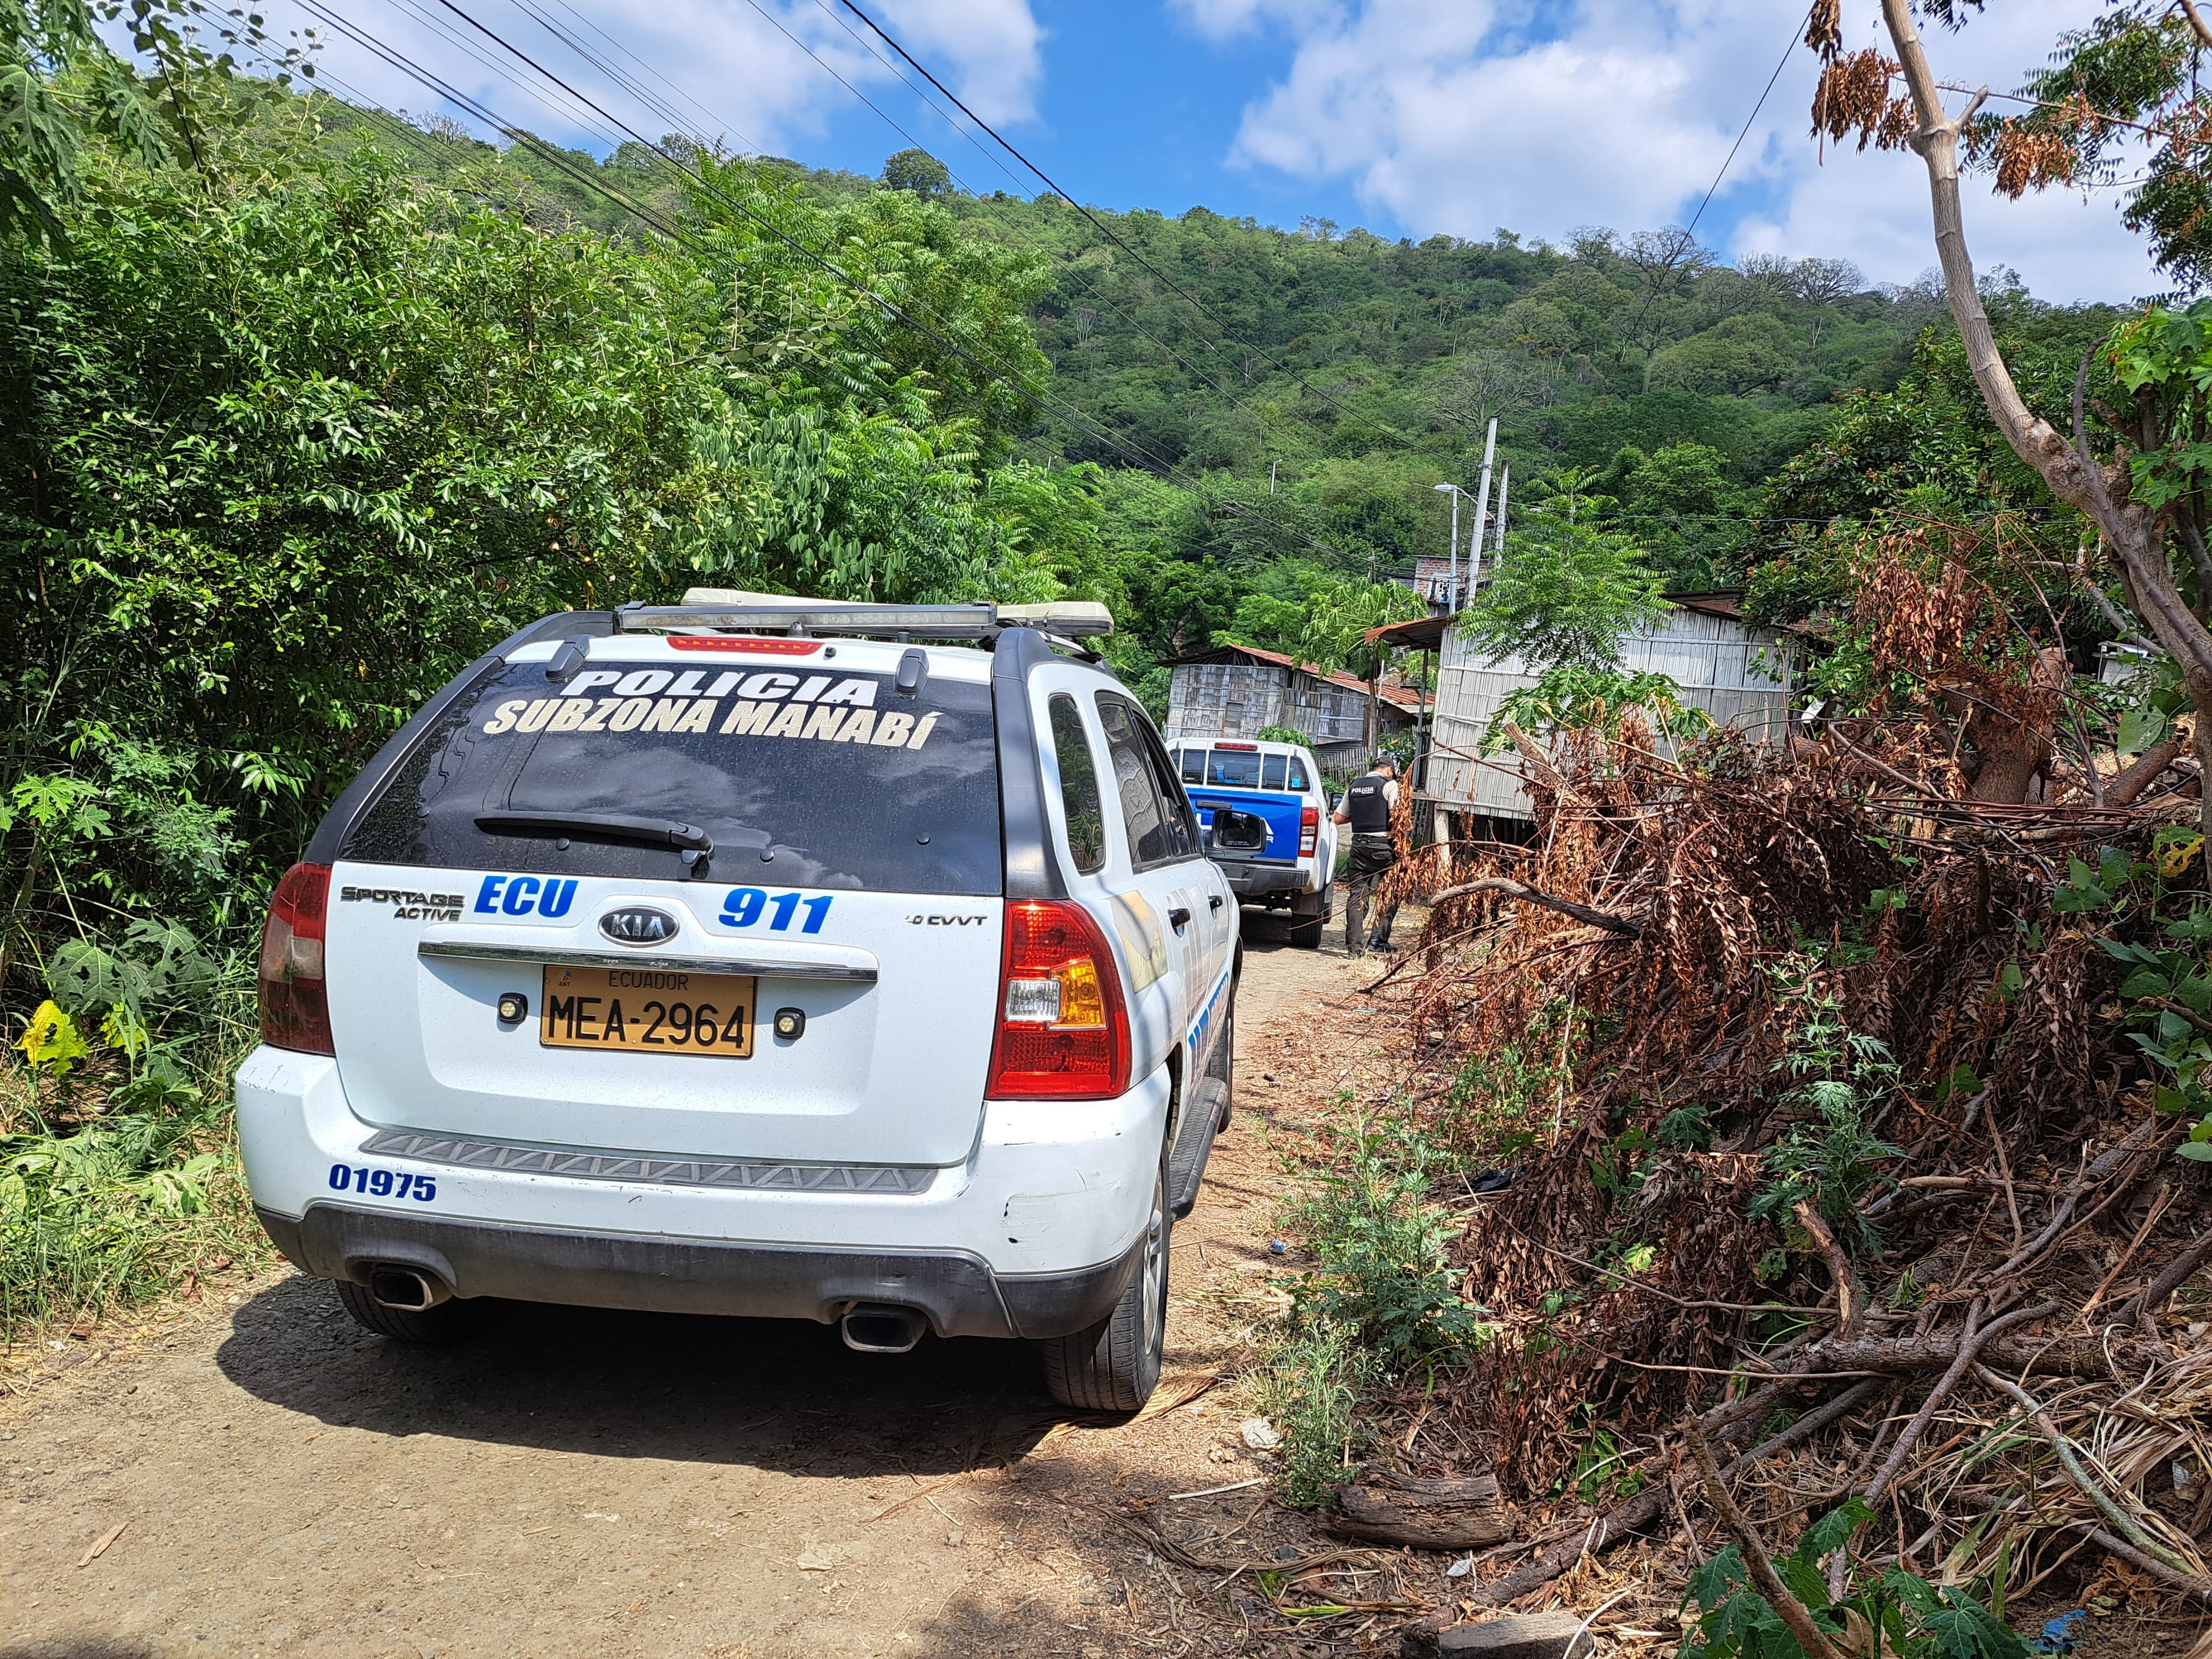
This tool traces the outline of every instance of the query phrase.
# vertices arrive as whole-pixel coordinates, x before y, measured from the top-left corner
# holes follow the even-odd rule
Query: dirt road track
[[[1250,1480],[1262,1472],[1235,1435],[1239,1415],[1216,1395],[1132,1425],[1066,1427],[1025,1351],[1004,1343],[932,1340],[900,1359],[853,1355],[830,1329],[802,1325],[514,1306],[477,1343],[449,1351],[407,1351],[358,1330],[321,1285],[283,1272],[223,1291],[137,1345],[92,1339],[107,1354],[0,1407],[0,1659],[165,1659],[181,1655],[696,1656],[698,1659],[1219,1652],[1238,1647],[1239,1607],[1169,1573],[1109,1518],[1125,1501]],[[1359,981],[1340,956],[1249,942],[1237,1030],[1239,1126],[1221,1141],[1200,1208],[1177,1230],[1167,1390],[1212,1371],[1258,1308],[1282,1177],[1263,1127],[1273,1115],[1310,1111],[1340,1064],[1357,1010],[1315,1018]],[[1292,1553],[1255,1486],[1172,1505],[1175,1525]]]

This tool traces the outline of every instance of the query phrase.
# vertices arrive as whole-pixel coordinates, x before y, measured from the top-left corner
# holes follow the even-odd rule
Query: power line
[[[1233,410],[1249,412],[1249,402],[1225,386],[1219,386],[1176,349],[1157,337],[1119,302],[1079,273],[1079,292],[1107,307],[1140,337],[1176,363],[1198,381],[1208,385]],[[915,94],[918,100],[964,139],[1012,182],[1019,183],[1004,164],[980,145],[901,70],[821,0],[815,4]],[[919,140],[756,0],[747,2],[792,43],[908,143],[920,149]],[[981,209],[985,198],[948,165],[948,174]],[[530,0],[516,0],[527,11]],[[1074,267],[1063,264],[1062,272],[1072,272]],[[644,96],[636,88],[629,87],[635,95]]]
[[[1405,447],[1425,453],[1414,441],[1346,406],[1263,350],[1236,338],[1226,322],[1201,301],[1178,284],[1054,180],[988,123],[982,120],[853,0],[839,1],[991,138],[1054,192],[1164,284],[1222,330],[1224,337],[1261,357],[1263,361],[1348,416]],[[1208,341],[1209,347],[1226,360],[1218,345]]]
[[[1685,231],[1692,234],[1705,209],[1709,205],[1759,115],[1809,22],[1810,9],[1794,27],[1784,53],[1705,197]]]
[[[1340,554],[1303,532],[1214,495],[1188,472],[1092,425],[1078,410],[1031,386],[1015,370],[985,362],[872,288],[672,155],[448,0],[438,2],[532,70],[661,159],[665,164],[900,322],[1061,422],[1100,443],[1136,466],[1182,483],[1218,513],[1258,525],[1333,558]],[[506,134],[696,254],[711,258],[715,252],[577,166],[573,158],[507,121],[489,106],[459,89],[362,28],[329,11],[317,0],[300,0],[304,9],[325,21],[377,57],[495,129]],[[495,70],[513,83],[514,75]]]

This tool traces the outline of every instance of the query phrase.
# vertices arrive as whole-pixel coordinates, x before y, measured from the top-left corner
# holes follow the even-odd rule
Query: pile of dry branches
[[[1632,717],[1613,739],[1585,731],[1547,750],[1514,732],[1537,813],[1532,842],[1433,847],[1401,866],[1396,885],[1434,907],[1417,950],[1383,981],[1407,1018],[1417,1114],[1470,1158],[1519,1170],[1503,1191],[1463,1197],[1465,1294],[1492,1313],[1496,1334],[1447,1407],[1534,1524],[1469,1599],[1492,1606],[1528,1594],[1607,1543],[1686,1517],[1700,1494],[1680,1425],[1694,1417],[1745,1510],[1779,1542],[1856,1493],[1876,1511],[1853,1547],[1860,1563],[1969,1578],[2002,1562],[2015,1596],[2074,1562],[2212,1602],[2201,1533],[2212,1518],[2212,1470],[2195,1422],[2212,1388],[2212,1340],[2170,1304],[2212,1250],[2212,1185],[2172,1152],[2189,1121],[2162,1112],[2117,990],[2127,969],[2100,942],[2128,933],[2126,919],[2053,910],[2069,855],[2148,854],[2158,826],[2195,816],[2195,801],[2022,809],[1978,802],[1939,773],[1952,759],[1902,721],[1771,750],[1718,741],[1679,762],[1662,757]],[[1407,1459],[1418,1474],[1462,1473],[1477,1461],[1433,1434]],[[2203,884],[2201,857],[2168,888]]]

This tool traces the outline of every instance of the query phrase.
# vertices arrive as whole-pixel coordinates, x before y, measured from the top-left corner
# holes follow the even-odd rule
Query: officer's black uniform
[[[1397,861],[1389,831],[1390,805],[1386,788],[1394,781],[1371,770],[1348,786],[1342,807],[1352,834],[1352,852],[1346,869],[1346,937],[1347,952],[1353,956],[1387,946],[1397,906],[1389,906],[1376,915],[1373,938],[1363,940],[1361,926],[1363,911],[1377,880]]]

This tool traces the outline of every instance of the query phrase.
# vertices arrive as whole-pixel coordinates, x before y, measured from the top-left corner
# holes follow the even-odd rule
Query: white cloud
[[[1688,217],[1711,182],[1782,52],[1786,14],[1763,0],[1173,0],[1191,27],[1212,39],[1273,28],[1292,38],[1295,56],[1279,82],[1247,106],[1229,161],[1310,180],[1349,179],[1360,200],[1417,234],[1485,235],[1499,225],[1558,240],[1578,224],[1647,227]],[[1934,263],[1924,174],[1917,156],[1832,151],[1824,165],[1806,131],[1815,64],[1801,45],[1790,59],[1699,231],[1732,251],[1847,255],[1876,280],[1909,280]],[[2109,192],[2003,203],[1968,180],[1968,234],[1978,264],[2010,264],[2045,297],[2124,299],[2157,286],[2136,240],[2121,228]],[[1944,79],[2008,88],[2045,58],[2059,30],[2080,22],[2076,0],[2015,0],[1954,34],[1932,31],[1928,48]],[[1852,44],[1876,44],[1875,9],[1862,0],[1846,9]]]
[[[890,65],[894,55],[834,0],[763,0],[763,9],[740,0],[459,0],[470,15],[617,119],[613,123],[532,73],[435,0],[383,0],[344,9],[356,25],[492,108],[502,119],[568,142],[601,149],[626,125],[652,139],[673,130],[771,154],[793,149],[793,139],[823,132],[830,118],[856,106],[838,76],[883,102],[887,88],[912,107]],[[880,0],[868,10],[979,114],[994,124],[1031,118],[1042,73],[1042,32],[1027,0]],[[325,75],[391,107],[460,116],[406,73],[318,23],[330,46],[319,55]],[[270,15],[279,29],[315,21],[280,4]],[[921,139],[943,148],[942,125]]]

